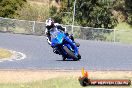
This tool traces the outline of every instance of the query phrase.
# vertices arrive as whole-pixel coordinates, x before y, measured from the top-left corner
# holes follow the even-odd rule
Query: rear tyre
[[[67,60],[66,59],[66,57],[62,55],[63,61]]]
[[[72,58],[73,58],[74,61],[77,61],[78,59],[78,57],[74,55],[75,54],[71,51],[65,46],[63,48],[67,54],[68,55]]]

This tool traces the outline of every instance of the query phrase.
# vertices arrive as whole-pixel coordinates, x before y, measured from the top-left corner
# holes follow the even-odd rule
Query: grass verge
[[[78,78],[76,77],[68,77],[64,78],[55,78],[47,80],[36,81],[27,83],[2,83],[0,84],[0,88],[83,88],[79,83]],[[117,86],[119,87],[115,86],[90,86],[90,87],[91,88],[96,88],[94,87],[99,88],[132,88],[132,86]],[[132,81],[132,78],[130,78],[131,79]],[[89,86],[87,87],[88,88]]]
[[[0,59],[6,58],[10,58],[12,55],[13,54],[9,51],[5,49],[0,48]]]
[[[0,71],[0,88],[84,88],[79,84],[78,77],[81,76],[81,72],[79,71],[47,71],[44,70],[40,71],[35,71],[37,70],[31,71],[27,71],[16,70],[12,71]],[[90,79],[130,79],[132,82],[132,71],[100,71],[92,71],[90,72],[89,73]],[[132,88],[132,86],[92,86],[88,87],[85,88],[88,88],[120,88]],[[25,81],[28,80],[30,81]],[[49,78],[46,78],[47,77]]]
[[[115,29],[122,30],[131,30],[132,29],[132,25],[130,25],[125,22],[122,22],[118,24],[115,28]]]
[[[119,42],[128,44],[132,44],[132,30],[127,30],[129,31],[124,30],[126,31],[122,30],[116,30],[115,33],[115,42]],[[106,41],[114,41],[114,32],[109,33],[111,34],[104,34],[105,38],[106,36]]]

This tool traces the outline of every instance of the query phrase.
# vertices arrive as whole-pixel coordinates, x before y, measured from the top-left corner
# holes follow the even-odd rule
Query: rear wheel
[[[62,55],[63,61],[67,60],[66,59],[66,57]]]
[[[72,58],[73,58],[74,61],[78,60],[78,57],[74,55],[75,54],[71,51],[65,46],[63,48],[68,55]]]

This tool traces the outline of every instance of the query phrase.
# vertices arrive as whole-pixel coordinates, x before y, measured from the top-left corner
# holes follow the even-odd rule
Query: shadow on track
[[[70,61],[75,61],[73,62],[81,61],[79,60],[76,61],[72,60],[54,60],[57,61],[65,61],[63,62]]]

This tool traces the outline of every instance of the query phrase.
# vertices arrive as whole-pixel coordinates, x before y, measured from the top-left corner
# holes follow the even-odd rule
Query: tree
[[[13,18],[13,14],[14,15],[16,10],[21,7],[23,6],[26,1],[27,0],[0,0],[0,16],[3,17],[8,17]]]
[[[41,21],[45,21],[49,15],[49,10],[47,6],[45,5],[39,5],[35,3],[33,4],[27,4],[29,3],[26,4],[21,8],[16,11],[17,15],[15,15],[15,19],[16,18],[24,20]]]
[[[76,6],[75,23],[78,25],[85,26],[96,27],[111,28],[113,28],[116,24],[116,20],[114,18],[110,8],[110,4],[109,0],[76,0]],[[61,23],[67,24],[69,23],[71,24],[73,13],[73,8],[74,0],[61,0],[61,7],[59,13],[59,14],[61,14],[56,16],[60,16],[62,20],[61,19]],[[70,20],[69,22],[65,22],[69,20]],[[64,19],[66,20],[63,20]]]
[[[85,26],[95,27],[112,28],[114,27],[116,23],[115,19],[114,19],[111,11],[109,5],[110,3],[106,1],[104,2],[102,2],[98,0],[76,0],[78,1],[76,7],[76,11],[77,9],[76,14],[76,18],[80,25]]]
[[[128,17],[127,21],[132,27],[132,0],[125,0],[125,8],[128,15]]]
[[[54,19],[55,21],[56,22],[60,22],[58,23],[62,22],[61,14],[57,11],[57,7],[53,6],[51,6],[50,9],[49,13],[50,11],[50,17]]]
[[[117,14],[118,18],[117,16],[118,19],[118,22],[126,22],[132,25],[132,0],[115,0],[113,3],[113,10],[115,10]]]

